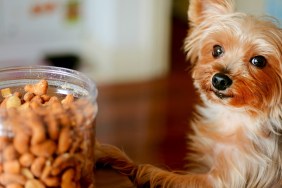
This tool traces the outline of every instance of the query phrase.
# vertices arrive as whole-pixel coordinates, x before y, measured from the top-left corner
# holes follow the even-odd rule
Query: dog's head
[[[219,104],[227,105],[230,107],[241,108],[253,110],[259,109],[268,110],[272,107],[281,103],[282,93],[282,31],[274,23],[266,19],[261,19],[242,13],[235,12],[232,1],[228,0],[190,0],[188,15],[190,25],[188,36],[185,41],[185,49],[187,52],[187,56],[192,65],[192,75],[195,87],[199,90],[203,100]]]

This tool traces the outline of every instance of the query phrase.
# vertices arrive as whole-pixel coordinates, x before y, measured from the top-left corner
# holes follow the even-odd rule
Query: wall
[[[238,11],[249,13],[255,15],[261,15],[265,13],[265,0],[235,0],[235,1],[237,8]]]
[[[75,20],[72,18],[67,16],[70,4],[70,0],[38,0],[40,1],[28,0],[15,1],[7,0],[0,0],[0,66],[34,64],[40,64],[45,54],[52,53],[75,52],[79,52],[81,45],[82,19]]]
[[[276,18],[281,21],[282,21],[282,1],[280,0],[236,0],[237,6],[237,10],[255,15],[267,15],[272,16]]]
[[[169,55],[170,21],[171,4],[170,0],[102,0],[88,1],[88,7],[93,7],[92,11],[88,10],[86,18],[88,28],[86,36],[88,40],[85,41],[84,52],[84,56],[87,63],[85,70],[92,70],[91,74],[100,81],[105,82],[115,82],[132,81],[148,79],[166,74],[169,69]]]
[[[239,11],[249,13],[255,15],[265,15],[265,14],[273,16],[282,20],[282,10],[281,12],[282,6],[282,1],[280,0],[234,0],[234,1],[236,5],[236,9]],[[187,14],[187,7],[186,9],[189,0],[177,0],[173,1],[173,10],[175,11],[175,15],[182,18],[182,19],[186,19]]]
[[[167,73],[169,69],[169,49],[171,0],[57,0],[23,0],[19,1],[7,0],[0,0],[0,67],[11,65],[40,64],[46,54],[74,53],[80,55],[82,60],[82,66],[78,69],[88,74],[98,82],[119,82],[143,80],[161,76]],[[70,5],[75,1],[79,7],[77,19],[72,17],[68,18],[68,13],[69,9],[73,10],[73,5],[70,9]]]

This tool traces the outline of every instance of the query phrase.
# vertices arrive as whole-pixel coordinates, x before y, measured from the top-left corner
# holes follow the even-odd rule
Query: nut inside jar
[[[1,94],[3,99],[0,106],[0,187],[50,188],[67,188],[94,187],[93,182],[93,155],[94,135],[94,116],[96,108],[86,99],[77,99],[71,94],[67,94],[62,100],[58,97],[47,94],[48,90],[48,84],[47,80],[42,80],[37,83],[24,86],[24,93],[13,91],[9,88],[2,89]]]

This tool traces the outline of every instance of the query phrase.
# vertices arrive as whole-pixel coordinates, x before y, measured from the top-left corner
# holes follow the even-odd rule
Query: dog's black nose
[[[231,87],[232,81],[227,75],[226,75],[222,73],[217,73],[213,76],[212,80],[212,84],[216,89],[220,90],[224,90],[228,88],[230,85]]]

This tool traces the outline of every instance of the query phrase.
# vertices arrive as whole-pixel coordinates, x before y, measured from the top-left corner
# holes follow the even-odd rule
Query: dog
[[[191,73],[195,87],[200,96],[202,103],[196,107],[197,112],[191,123],[194,134],[189,136],[188,144],[191,151],[187,157],[191,161],[187,165],[189,170],[179,173],[168,171],[149,164],[136,164],[117,148],[113,146],[97,143],[96,150],[97,162],[110,165],[114,169],[130,178],[137,187],[165,187],[180,188],[193,187],[206,188],[210,187],[221,188],[271,188],[282,187],[282,62],[282,31],[271,17],[258,17],[234,11],[234,3],[230,0],[190,0],[188,11],[189,27],[187,37],[184,41],[184,46],[187,58],[191,63]]]

